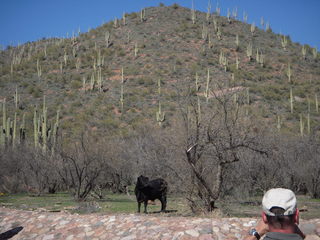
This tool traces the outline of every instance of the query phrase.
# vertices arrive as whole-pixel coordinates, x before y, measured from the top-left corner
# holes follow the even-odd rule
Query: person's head
[[[291,190],[282,188],[274,188],[276,189],[271,189],[265,193],[262,202],[263,214],[263,218],[264,222],[268,224],[270,228],[277,229],[286,229],[291,227],[298,223],[299,219],[299,213],[297,207],[297,203],[295,195]]]

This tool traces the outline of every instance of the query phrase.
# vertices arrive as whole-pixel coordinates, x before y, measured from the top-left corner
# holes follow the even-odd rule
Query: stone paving
[[[90,214],[85,215],[71,214],[64,212],[57,213],[47,212],[18,210],[0,207],[0,233],[22,226],[23,228],[20,232],[10,239],[28,240],[26,239],[47,240],[53,239],[74,240],[80,240],[84,239],[97,240],[101,239],[108,240],[160,239],[165,240],[189,240],[193,239],[206,240],[220,240],[224,239],[233,240],[240,240],[246,235],[249,229],[255,226],[257,219],[249,218],[207,218],[167,217],[159,215],[130,214],[126,215],[122,214],[114,215]],[[306,221],[301,220],[300,227],[308,234],[306,240],[320,240],[320,218]]]

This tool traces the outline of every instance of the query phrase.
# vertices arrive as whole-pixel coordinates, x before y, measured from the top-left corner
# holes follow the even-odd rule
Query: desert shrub
[[[180,7],[179,4],[175,3],[172,5],[173,10],[174,9],[178,9]]]
[[[80,81],[76,80],[72,80],[71,83],[71,88],[76,89],[78,89],[82,87],[82,83]]]
[[[42,90],[39,86],[35,85],[29,85],[28,89],[27,90],[27,91],[30,95],[31,93],[34,98],[38,98],[42,96]]]

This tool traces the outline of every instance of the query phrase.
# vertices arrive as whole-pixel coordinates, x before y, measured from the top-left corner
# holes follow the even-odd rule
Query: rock
[[[193,236],[194,237],[199,237],[199,235],[200,235],[198,231],[192,229],[190,230],[186,230],[185,232],[189,235]]]

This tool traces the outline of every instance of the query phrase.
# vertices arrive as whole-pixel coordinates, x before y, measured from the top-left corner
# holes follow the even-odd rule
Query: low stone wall
[[[224,239],[233,240],[239,240],[244,238],[250,228],[255,226],[257,219],[247,218],[221,218],[217,219],[205,218],[167,217],[160,215],[128,214],[111,215],[95,214],[82,215],[65,213],[57,213],[33,211],[27,211],[4,208],[0,208],[0,234],[10,234],[10,230],[19,232],[10,239],[37,239],[42,240],[57,239],[70,240],[74,239],[78,240],[87,239],[96,240],[100,239],[109,240],[158,239],[169,240],[173,239],[180,240],[194,239],[207,240],[220,240]],[[307,234],[307,240],[320,240],[320,218],[306,221],[301,220],[300,226]]]

